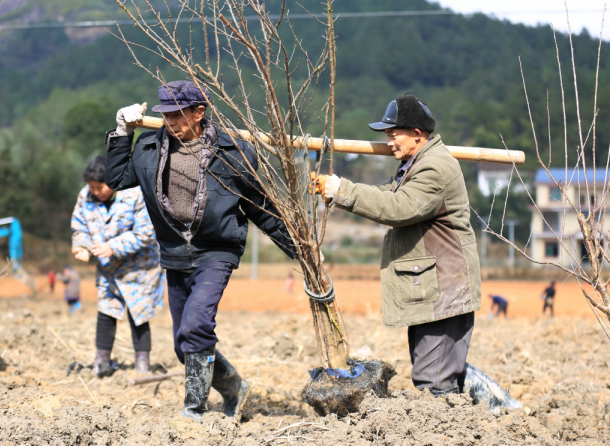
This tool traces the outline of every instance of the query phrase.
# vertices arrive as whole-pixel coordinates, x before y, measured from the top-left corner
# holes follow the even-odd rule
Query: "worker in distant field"
[[[289,271],[287,278],[285,282],[285,289],[289,294],[293,294],[294,290],[295,280],[292,271]]]
[[[183,416],[198,419],[208,410],[207,402],[211,386],[224,398],[223,411],[227,416],[239,419],[250,390],[248,383],[216,348],[215,319],[219,302],[234,268],[238,266],[245,247],[249,219],[264,232],[290,257],[294,257],[294,245],[282,221],[276,217],[277,211],[261,191],[262,187],[247,167],[247,163],[255,169],[258,165],[256,153],[250,144],[240,140],[235,141],[204,115],[210,99],[210,93],[187,81],[175,81],[159,87],[159,104],[152,110],[162,114],[165,125],[157,131],[142,133],[132,151],[133,129],[126,124],[143,118],[147,104],[137,104],[118,110],[117,127],[107,133],[106,183],[116,191],[140,186],[161,248],[161,265],[167,269],[169,304],[173,321],[174,349],[180,361],[185,364],[185,394]]]
[[[379,186],[355,184],[345,178],[312,174],[312,183],[325,200],[340,208],[387,226],[383,246],[381,266],[382,316],[386,327],[407,327],[412,369],[411,374],[414,385],[421,390],[428,388],[437,398],[451,393],[468,392],[475,400],[484,402],[492,409],[497,406],[519,407],[520,403],[513,400],[490,378],[466,363],[474,322],[474,312],[481,307],[481,280],[475,235],[470,224],[470,211],[466,185],[458,162],[443,143],[440,135],[432,136],[436,124],[428,107],[415,96],[406,94],[390,102],[381,121],[368,125],[372,130],[386,133],[389,146],[399,164],[396,175]],[[493,399],[491,388],[503,397]]]
[[[493,313],[494,307],[496,307],[496,317],[499,317],[502,312],[506,318],[507,315],[508,300],[498,295],[489,294],[489,297],[492,301],[492,305],[490,309],[490,313]]]
[[[149,321],[163,304],[164,292],[164,273],[160,267],[158,243],[139,188],[118,192],[113,191],[105,184],[105,157],[97,156],[87,167],[84,173],[84,179],[88,184],[81,190],[72,217],[72,252],[79,261],[88,262],[91,254],[97,257],[96,274],[96,283],[98,290],[98,307],[94,372],[100,377],[110,376],[115,370],[111,365],[111,354],[115,338],[117,319],[128,318],[135,352],[134,366],[139,375],[149,372],[151,344],[151,335]]]
[[[546,315],[546,310],[548,307],[550,314],[550,318],[554,317],[554,300],[556,293],[555,287],[555,283],[553,280],[545,290],[541,297],[544,301],[543,312],[543,317],[547,316]]]
[[[70,265],[66,265],[62,274],[58,275],[58,279],[63,282],[65,286],[64,295],[64,299],[68,304],[70,313],[73,313],[75,309],[80,310],[81,309],[80,298],[80,276]]]
[[[48,277],[50,293],[52,294],[54,292],[54,288],[56,280],[56,275],[54,270],[49,270],[48,273]]]

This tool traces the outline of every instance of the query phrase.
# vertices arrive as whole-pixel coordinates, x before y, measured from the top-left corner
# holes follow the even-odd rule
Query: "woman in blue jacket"
[[[84,178],[88,184],[81,190],[72,217],[72,251],[77,259],[87,262],[91,254],[97,257],[96,280],[98,291],[98,311],[96,341],[97,352],[93,370],[99,377],[108,376],[112,373],[110,357],[116,332],[116,320],[127,317],[130,324],[135,354],[135,368],[138,373],[147,373],[150,364],[151,335],[148,321],[154,316],[157,308],[163,306],[164,290],[164,273],[160,266],[159,246],[139,188],[116,192],[105,184],[105,157],[96,157],[86,168]]]

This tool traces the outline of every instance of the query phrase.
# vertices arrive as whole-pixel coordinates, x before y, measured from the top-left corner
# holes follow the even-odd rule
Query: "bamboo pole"
[[[525,161],[525,154],[521,151],[513,151],[497,149],[473,147],[453,146],[446,146],[453,157],[460,161],[470,161],[512,165],[513,163],[518,166],[523,165]],[[393,153],[386,143],[382,142],[353,140],[334,139],[334,153],[346,153],[368,155],[372,155],[393,156]],[[143,120],[128,124],[128,125],[147,129],[156,130],[163,126],[164,123],[162,118],[148,116],[144,116]],[[316,138],[310,137],[308,140],[308,150],[315,151],[320,151],[325,143],[324,138]],[[235,136],[241,139],[251,141],[252,137],[249,131],[245,130],[238,130]],[[271,140],[268,135],[261,133],[260,136],[263,141],[271,144]],[[301,146],[303,137],[296,137],[293,143],[294,146]]]

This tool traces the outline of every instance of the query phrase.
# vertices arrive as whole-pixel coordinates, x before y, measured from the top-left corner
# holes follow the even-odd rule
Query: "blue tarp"
[[[17,270],[23,258],[22,237],[22,232],[20,224],[18,220],[15,217],[10,223],[10,227],[4,227],[0,228],[0,237],[8,237],[9,257],[13,265],[13,269]]]
[[[361,375],[365,370],[362,364],[356,364],[349,370],[337,368],[336,369],[332,368],[323,369],[322,367],[313,370],[309,370],[309,373],[312,379],[314,379],[318,376],[320,372],[324,371],[331,376],[335,378],[355,378]]]

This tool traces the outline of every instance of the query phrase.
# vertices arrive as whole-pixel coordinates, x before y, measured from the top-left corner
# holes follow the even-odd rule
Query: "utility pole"
[[[252,242],[252,250],[251,273],[251,280],[257,280],[258,258],[259,236],[259,229],[253,225]]]
[[[482,222],[481,221],[482,226],[481,241],[481,265],[482,267],[486,267],[487,245],[487,234],[485,231],[487,225],[489,220],[488,218],[481,218]]]
[[[509,219],[505,221],[506,224],[509,228],[509,240],[511,244],[509,246],[509,254],[508,265],[511,270],[514,269],[514,227],[519,224],[518,220]]]

